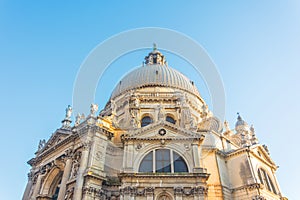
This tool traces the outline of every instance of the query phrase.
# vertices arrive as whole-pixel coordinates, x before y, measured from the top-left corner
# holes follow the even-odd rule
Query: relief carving
[[[80,168],[81,153],[80,151],[77,151],[74,155],[73,157],[72,168],[70,176],[70,179],[76,178],[77,177],[79,166]]]

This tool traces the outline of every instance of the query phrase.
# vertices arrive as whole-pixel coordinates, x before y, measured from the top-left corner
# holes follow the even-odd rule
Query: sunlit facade
[[[265,199],[270,200],[283,199],[279,185],[275,175],[277,167],[270,157],[270,153],[265,145],[260,144],[253,128],[238,115],[234,129],[230,129],[227,122],[221,122],[209,109],[193,82],[176,70],[167,65],[164,55],[155,48],[145,58],[144,65],[129,73],[118,83],[105,107],[98,114],[98,105],[92,104],[89,116],[78,114],[73,125],[71,118],[73,109],[70,105],[66,110],[66,116],[62,123],[62,127],[52,134],[48,141],[42,140],[34,158],[28,161],[32,167],[28,175],[29,179],[24,193],[23,200],[48,200],[52,199],[67,200],[95,200],[99,199],[144,200],[220,200]]]

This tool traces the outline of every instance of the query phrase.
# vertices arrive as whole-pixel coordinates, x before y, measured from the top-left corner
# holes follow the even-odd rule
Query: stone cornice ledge
[[[128,177],[145,178],[194,178],[196,177],[207,178],[211,175],[203,171],[203,173],[119,173],[118,176],[121,177]]]

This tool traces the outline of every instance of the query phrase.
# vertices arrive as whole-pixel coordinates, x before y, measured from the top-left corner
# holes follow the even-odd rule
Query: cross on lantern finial
[[[153,43],[153,51],[156,51],[157,50],[157,46],[156,43]]]
[[[145,64],[148,65],[165,65],[166,61],[164,56],[161,52],[157,50],[157,46],[156,43],[153,43],[153,51],[148,54],[149,55],[145,57]]]

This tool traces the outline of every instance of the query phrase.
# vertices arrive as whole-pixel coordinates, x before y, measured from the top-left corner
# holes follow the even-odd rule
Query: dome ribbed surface
[[[188,78],[178,71],[170,67],[163,65],[145,65],[147,66],[140,67],[134,70],[125,76],[118,84],[112,93],[111,99],[112,98],[116,97],[125,92],[130,90],[144,87],[157,86],[162,86],[180,89],[194,94],[200,97],[200,95],[197,89],[194,85]]]

